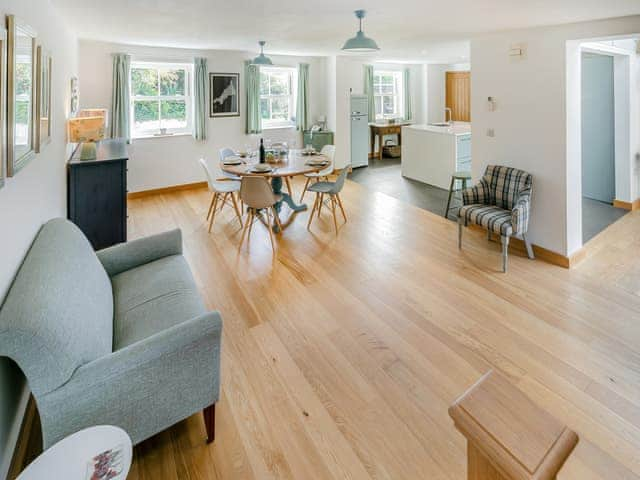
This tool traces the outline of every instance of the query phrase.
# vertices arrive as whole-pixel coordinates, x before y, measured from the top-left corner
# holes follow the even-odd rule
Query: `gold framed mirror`
[[[7,15],[7,22],[7,170],[8,176],[13,176],[35,156],[36,71],[36,34],[35,30],[12,15]]]
[[[37,46],[36,61],[36,111],[35,134],[36,138],[35,142],[36,152],[40,152],[44,146],[50,142],[51,138],[51,118],[50,114],[51,108],[51,77],[52,59],[50,53],[41,46]]]

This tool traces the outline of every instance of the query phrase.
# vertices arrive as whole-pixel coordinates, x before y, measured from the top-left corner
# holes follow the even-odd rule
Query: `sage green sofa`
[[[0,355],[11,358],[23,370],[36,401],[41,420],[45,449],[70,434],[89,426],[107,424],[122,427],[135,444],[203,409],[208,442],[214,438],[215,404],[219,397],[221,321],[219,313],[206,311],[182,251],[181,231],[176,230],[118,245],[94,253],[87,239],[75,225],[65,219],[54,219],[45,224],[37,235],[20,268],[0,310]]]

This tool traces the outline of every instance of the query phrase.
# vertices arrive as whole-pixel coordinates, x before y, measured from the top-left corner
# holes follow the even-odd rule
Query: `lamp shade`
[[[70,143],[93,142],[103,139],[105,136],[105,117],[101,116],[76,117],[68,120],[68,134]]]
[[[272,60],[268,57],[264,55],[264,46],[266,42],[264,41],[259,41],[259,46],[260,44],[261,51],[259,55],[253,59],[251,63],[255,65],[273,65],[273,64]]]
[[[349,38],[345,43],[341,50],[357,52],[373,52],[380,50],[377,44],[373,39],[366,36],[362,28],[362,23],[366,13],[364,10],[355,10],[355,15],[359,21],[359,29],[354,37]]]
[[[108,109],[102,108],[91,108],[87,109],[81,109],[78,114],[78,117],[104,117],[105,121],[105,129],[108,128],[109,123],[108,120]]]

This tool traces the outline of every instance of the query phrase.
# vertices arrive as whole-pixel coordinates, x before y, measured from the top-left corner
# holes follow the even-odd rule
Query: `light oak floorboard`
[[[289,229],[275,237],[276,250],[272,252],[267,230],[258,222],[240,247],[241,229],[232,208],[219,212],[211,235],[205,218],[211,197],[206,189],[165,193],[129,201],[131,239],[178,227],[183,230],[184,252],[207,306],[223,315],[222,376],[215,442],[207,446],[201,413],[195,415],[135,447],[131,480],[154,479],[465,479],[467,446],[447,415],[447,407],[488,369],[499,370],[537,403],[578,433],[580,442],[558,477],[562,479],[640,479],[640,255],[640,212],[629,213],[597,239],[597,247],[575,270],[567,270],[512,252],[508,274],[500,273],[500,247],[481,232],[464,231],[462,252],[457,250],[455,223],[348,181],[340,198],[350,220],[335,233],[331,209],[324,209],[307,231],[308,212],[299,214]],[[303,183],[295,180],[293,187],[300,194]]]

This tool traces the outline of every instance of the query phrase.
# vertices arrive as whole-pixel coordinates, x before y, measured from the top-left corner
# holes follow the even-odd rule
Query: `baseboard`
[[[628,210],[633,211],[640,209],[640,198],[639,198],[635,200],[631,202],[630,202],[619,200],[617,200],[617,199],[613,201],[613,205],[614,207]]]
[[[150,196],[175,192],[180,191],[196,189],[203,188],[207,187],[207,182],[193,182],[195,183],[183,184],[160,188],[141,191],[128,193],[127,196],[128,199],[135,199]]]

